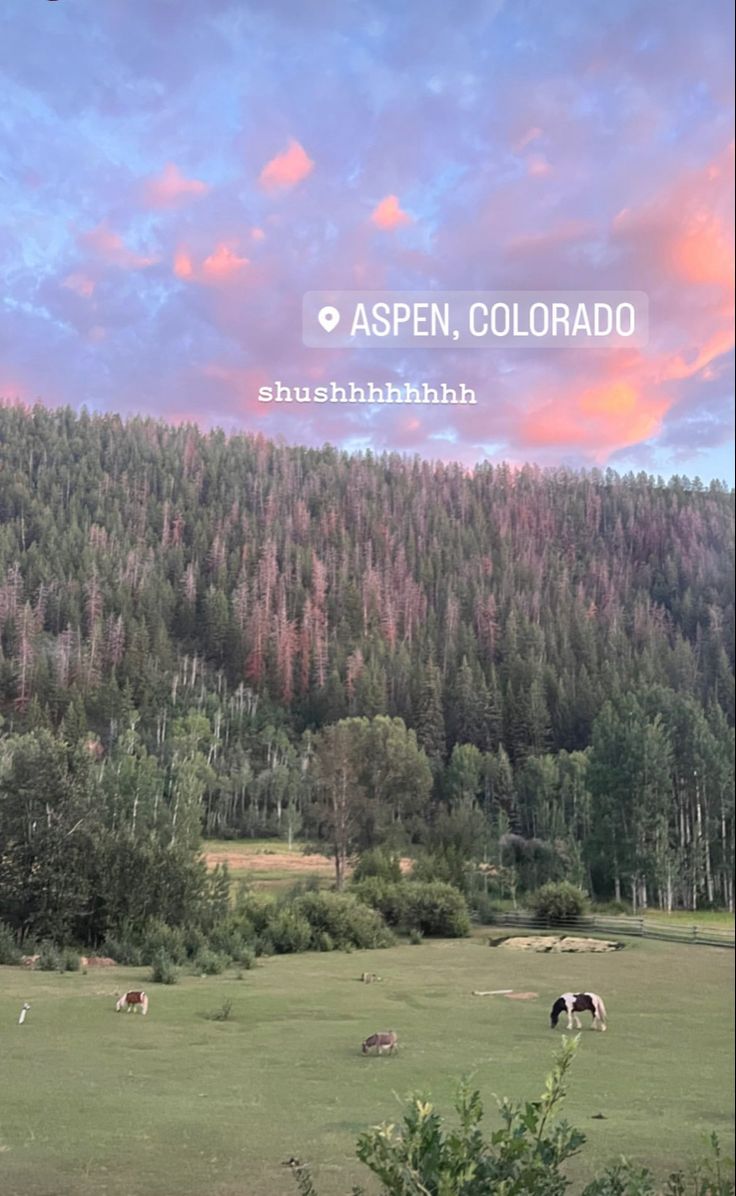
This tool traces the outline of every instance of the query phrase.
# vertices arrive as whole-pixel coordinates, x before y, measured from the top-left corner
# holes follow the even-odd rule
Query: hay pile
[[[563,953],[608,952],[617,950],[623,945],[617,942],[592,938],[565,936],[523,936],[504,939],[502,945],[512,950],[531,951],[546,953]]]

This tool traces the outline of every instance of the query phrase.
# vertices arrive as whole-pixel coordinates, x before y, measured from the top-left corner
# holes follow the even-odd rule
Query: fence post
[[[692,927],[692,935],[693,941],[697,941],[697,937],[698,931],[697,925],[694,924]]]
[[[642,938],[645,934],[645,919],[640,917],[639,922],[639,933]]]

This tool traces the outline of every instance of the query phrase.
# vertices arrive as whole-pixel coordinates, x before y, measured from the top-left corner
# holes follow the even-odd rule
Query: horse
[[[398,1047],[398,1036],[394,1031],[388,1032],[378,1032],[368,1037],[362,1044],[362,1054],[368,1054],[370,1050],[375,1048],[377,1054],[381,1054],[385,1051],[392,1055]]]
[[[606,1010],[603,1000],[597,994],[589,993],[564,993],[554,1002],[550,1016],[550,1029],[556,1028],[559,1018],[563,1013],[567,1013],[567,1029],[572,1030],[574,1021],[576,1029],[581,1029],[581,1022],[577,1016],[578,1012],[589,1011],[593,1016],[593,1029],[599,1027],[602,1031],[606,1031]]]
[[[118,1000],[115,1007],[116,1011],[127,1010],[129,1013],[138,1007],[144,1016],[148,1010],[148,997],[146,993],[142,991],[135,991],[131,990],[122,995]]]

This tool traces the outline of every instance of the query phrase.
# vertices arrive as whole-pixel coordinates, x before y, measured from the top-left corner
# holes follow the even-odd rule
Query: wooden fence
[[[596,915],[584,915],[578,918],[559,922],[540,917],[529,911],[514,911],[500,912],[494,915],[491,925],[503,928],[516,928],[539,933],[560,932],[567,934],[595,934],[615,936],[630,936],[735,949],[734,930],[697,922],[695,914],[692,923],[656,921],[652,918]]]

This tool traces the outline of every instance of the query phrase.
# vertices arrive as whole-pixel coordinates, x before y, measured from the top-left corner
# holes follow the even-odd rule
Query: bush
[[[334,943],[336,949],[358,948],[365,949],[386,947],[392,944],[393,938],[379,913],[374,909],[360,902],[351,894],[323,892],[306,893],[294,902],[294,909],[306,920],[314,934],[315,945],[318,933],[327,933]]]
[[[37,969],[43,971],[65,971],[65,964],[64,959],[61,953],[54,944],[48,943],[44,943],[41,947],[37,964]]]
[[[269,925],[269,933],[275,953],[296,953],[308,950],[312,943],[312,929],[308,921],[297,910],[286,907],[277,910]]]
[[[154,958],[162,952],[174,965],[180,965],[186,962],[188,957],[185,931],[180,927],[172,927],[157,919],[148,923],[145,928],[142,939],[142,953],[144,962],[153,962]]]
[[[232,1001],[226,999],[218,1009],[212,1011],[204,1015],[208,1020],[217,1021],[226,1021],[230,1020],[232,1012]]]
[[[249,946],[244,946],[237,956],[233,957],[235,962],[239,964],[244,970],[250,970],[255,967],[256,961],[256,954],[254,949]]]
[[[205,948],[195,958],[193,967],[197,974],[214,975],[222,974],[226,969],[230,961],[228,956]]]
[[[275,954],[275,949],[274,942],[270,933],[267,931],[258,936],[256,943],[256,957],[261,956],[268,957]]]
[[[399,857],[391,854],[380,848],[376,848],[363,853],[360,857],[353,873],[353,882],[358,883],[368,878],[374,878],[386,882],[399,882],[402,876]]]
[[[473,898],[471,902],[472,912],[481,925],[493,925],[502,911],[502,907],[491,897],[483,893],[478,893]]]
[[[233,917],[233,923],[242,927],[245,934],[248,927],[254,935],[260,935],[267,929],[274,906],[273,900],[265,894],[251,892],[244,888],[237,893]]]
[[[424,942],[424,937],[421,931],[417,929],[412,929],[409,934],[409,941],[410,945],[420,945]]]
[[[14,935],[10,927],[5,922],[0,922],[0,964],[13,965],[21,963],[22,954],[16,943]]]
[[[421,882],[413,879],[395,884],[387,884],[375,878],[368,878],[355,888],[355,894],[359,899],[379,911],[388,925],[407,931],[417,930],[423,935],[446,937],[463,937],[469,933],[470,923],[467,903],[463,895],[452,885],[441,881]]]
[[[445,937],[463,937],[470,932],[470,920],[466,901],[462,894],[451,885],[443,882],[422,883],[413,881],[406,884],[405,893],[404,923],[407,929],[420,931],[423,935]]]
[[[176,967],[172,959],[168,956],[163,948],[159,948],[154,954],[151,960],[151,971],[150,978],[153,983],[160,983],[166,985],[172,985],[177,983],[178,979],[178,975]]]
[[[65,971],[70,972],[79,971],[81,966],[81,959],[79,954],[75,949],[67,948],[61,954],[62,963]]]
[[[127,966],[141,966],[145,961],[142,947],[127,937],[118,938],[113,936],[108,936],[105,940],[102,949],[103,954],[121,964]]]
[[[414,1095],[406,1100],[402,1124],[384,1124],[359,1134],[356,1156],[380,1182],[381,1191],[394,1196],[462,1192],[464,1196],[485,1196],[496,1191],[533,1196],[563,1196],[570,1186],[565,1164],[586,1145],[586,1136],[559,1117],[567,1091],[568,1075],[578,1043],[577,1039],[564,1041],[539,1100],[522,1102],[497,1099],[500,1122],[488,1135],[482,1125],[484,1110],[480,1092],[471,1090],[467,1079],[460,1083],[455,1106],[460,1124],[451,1127],[426,1096]],[[712,1134],[709,1155],[690,1177],[680,1171],[670,1174],[664,1185],[657,1184],[652,1173],[623,1159],[608,1166],[602,1174],[582,1189],[582,1196],[685,1196],[733,1196],[735,1186],[725,1170],[717,1135]],[[308,1165],[293,1159],[295,1183],[300,1196],[319,1196]],[[354,1196],[368,1196],[363,1186],[353,1188]]]
[[[404,882],[387,882],[377,877],[369,877],[356,885],[352,891],[357,900],[379,912],[389,926],[398,927],[404,925],[406,906],[405,894],[407,887]]]
[[[239,963],[248,958],[254,956],[254,950],[257,936],[252,924],[246,919],[230,917],[224,921],[216,924],[208,937],[207,946],[211,949],[226,955],[234,961]]]
[[[564,880],[563,882],[551,882],[543,886],[530,896],[528,904],[537,917],[545,918],[552,924],[575,921],[585,913],[588,907],[587,897],[581,889]]]

